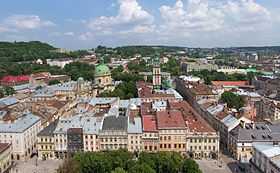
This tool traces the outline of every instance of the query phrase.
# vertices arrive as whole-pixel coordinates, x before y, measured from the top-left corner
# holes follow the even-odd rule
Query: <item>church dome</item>
[[[95,71],[95,76],[97,77],[109,75],[111,74],[110,71],[109,67],[104,64],[100,64],[96,66]]]

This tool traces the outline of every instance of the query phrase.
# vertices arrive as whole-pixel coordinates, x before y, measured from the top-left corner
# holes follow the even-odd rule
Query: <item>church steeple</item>
[[[156,89],[160,89],[161,87],[161,75],[160,62],[159,60],[160,54],[157,53],[153,60],[153,88]]]

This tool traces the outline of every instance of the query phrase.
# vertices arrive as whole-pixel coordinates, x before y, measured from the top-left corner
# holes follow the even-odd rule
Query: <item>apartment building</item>
[[[280,173],[280,147],[278,143],[276,142],[277,143],[267,144],[261,144],[257,143],[253,144],[253,153],[251,161],[250,159],[251,169],[251,173]]]
[[[184,120],[182,114],[182,112],[177,110],[163,110],[165,111],[160,111],[156,112],[156,116],[158,132],[159,136],[159,151],[174,151],[184,153],[186,152],[186,140],[187,128]]]
[[[41,121],[39,117],[34,115],[31,113],[25,113],[16,119],[12,121],[8,119],[3,115],[1,118],[0,125],[0,143],[10,143],[12,148],[12,152],[11,157],[12,160],[23,160],[30,156],[33,152],[34,152],[37,138],[37,135],[41,129]],[[1,119],[4,118],[6,119]]]
[[[276,121],[280,120],[280,101],[271,99],[269,98],[265,98],[265,97],[260,100],[262,101],[258,101],[256,104],[257,118],[259,120],[265,120],[273,122]]]
[[[128,145],[128,137],[127,133],[128,121],[128,117],[124,116],[120,116],[114,115],[116,116],[105,116],[103,121],[101,130],[100,130],[98,138],[99,140],[100,150],[110,150],[127,149]]]
[[[69,153],[79,151],[98,151],[99,147],[97,137],[97,135],[101,127],[102,122],[103,118],[101,117],[95,117],[88,114],[81,115],[76,115],[72,117],[68,118],[60,118],[53,133],[54,139],[54,148],[55,158],[65,158]]]
[[[253,149],[253,145],[254,143],[265,144],[270,144],[276,142],[280,142],[280,125],[278,124],[255,123],[243,123],[245,124],[241,124],[233,129],[229,134],[229,151],[232,153],[233,157],[243,163],[249,163],[249,161],[252,157]]]
[[[51,123],[37,134],[37,143],[36,145],[38,153],[38,158],[41,160],[53,159],[55,158],[54,149],[55,151],[54,140],[54,133],[53,133],[55,129],[58,122],[58,120]]]
[[[3,173],[7,171],[11,166],[12,165],[11,154],[12,151],[11,144],[7,143],[0,143],[0,173]]]

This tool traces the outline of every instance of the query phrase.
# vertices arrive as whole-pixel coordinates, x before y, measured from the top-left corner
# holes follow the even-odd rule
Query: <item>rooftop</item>
[[[56,121],[52,122],[46,127],[37,134],[37,136],[52,136],[55,129],[57,125],[58,121],[57,119]]]
[[[186,127],[186,125],[182,115],[182,112],[178,110],[170,110],[166,111],[159,111],[156,113],[158,129],[185,129]]]
[[[137,133],[135,134],[139,133],[142,133],[142,121],[141,117],[131,117],[132,118],[133,118],[132,122],[131,120],[128,121],[128,130],[127,128],[128,133],[135,133],[133,134]],[[129,120],[130,118],[129,116]]]
[[[240,87],[248,85],[248,82],[246,81],[212,81],[212,85],[217,86],[221,86],[225,87],[234,86]]]
[[[39,117],[34,115],[31,113],[27,113],[25,114],[24,114],[13,122],[0,122],[0,133],[20,133],[24,132],[24,131],[32,126],[39,121],[40,121],[40,119]]]
[[[128,117],[124,116],[106,116],[108,117],[104,117],[103,123],[102,130],[114,130],[127,131],[128,123]]]
[[[84,115],[76,115],[70,118],[61,118],[58,122],[56,127],[54,131],[54,133],[67,133],[67,130],[70,128],[81,128],[83,129],[83,133],[90,134],[96,134],[98,133],[101,126],[102,118],[91,116],[93,115],[82,114]]]
[[[12,145],[8,143],[0,143],[0,155],[2,153]]]
[[[156,119],[154,115],[145,115],[143,116],[142,117],[143,127],[143,131],[146,132],[157,132],[157,130]]]
[[[234,128],[230,133],[233,136],[239,141],[248,141],[252,142],[265,141],[271,142],[272,141],[280,141],[280,124],[274,124],[272,125],[264,123],[249,123],[244,125],[244,128],[240,125]]]

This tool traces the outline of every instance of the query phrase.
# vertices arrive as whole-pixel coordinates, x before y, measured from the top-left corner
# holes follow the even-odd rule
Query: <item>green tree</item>
[[[117,168],[113,171],[110,172],[112,173],[128,173],[122,168],[119,167]]]
[[[225,103],[227,103],[227,106],[231,108],[239,109],[244,106],[245,103],[243,98],[240,96],[234,93],[227,91],[223,93],[221,97],[221,100]]]
[[[5,86],[4,89],[4,95],[8,96],[11,95],[15,94],[15,92],[14,88],[7,86]]]
[[[60,84],[60,81],[58,80],[51,80],[50,82],[49,80],[49,85],[53,85]]]
[[[137,164],[130,168],[128,172],[131,173],[155,173],[157,172],[148,165],[149,164],[143,163],[141,164]]]
[[[202,172],[199,168],[198,164],[193,160],[189,159],[187,159],[183,162],[182,169],[182,173],[202,173]]]

